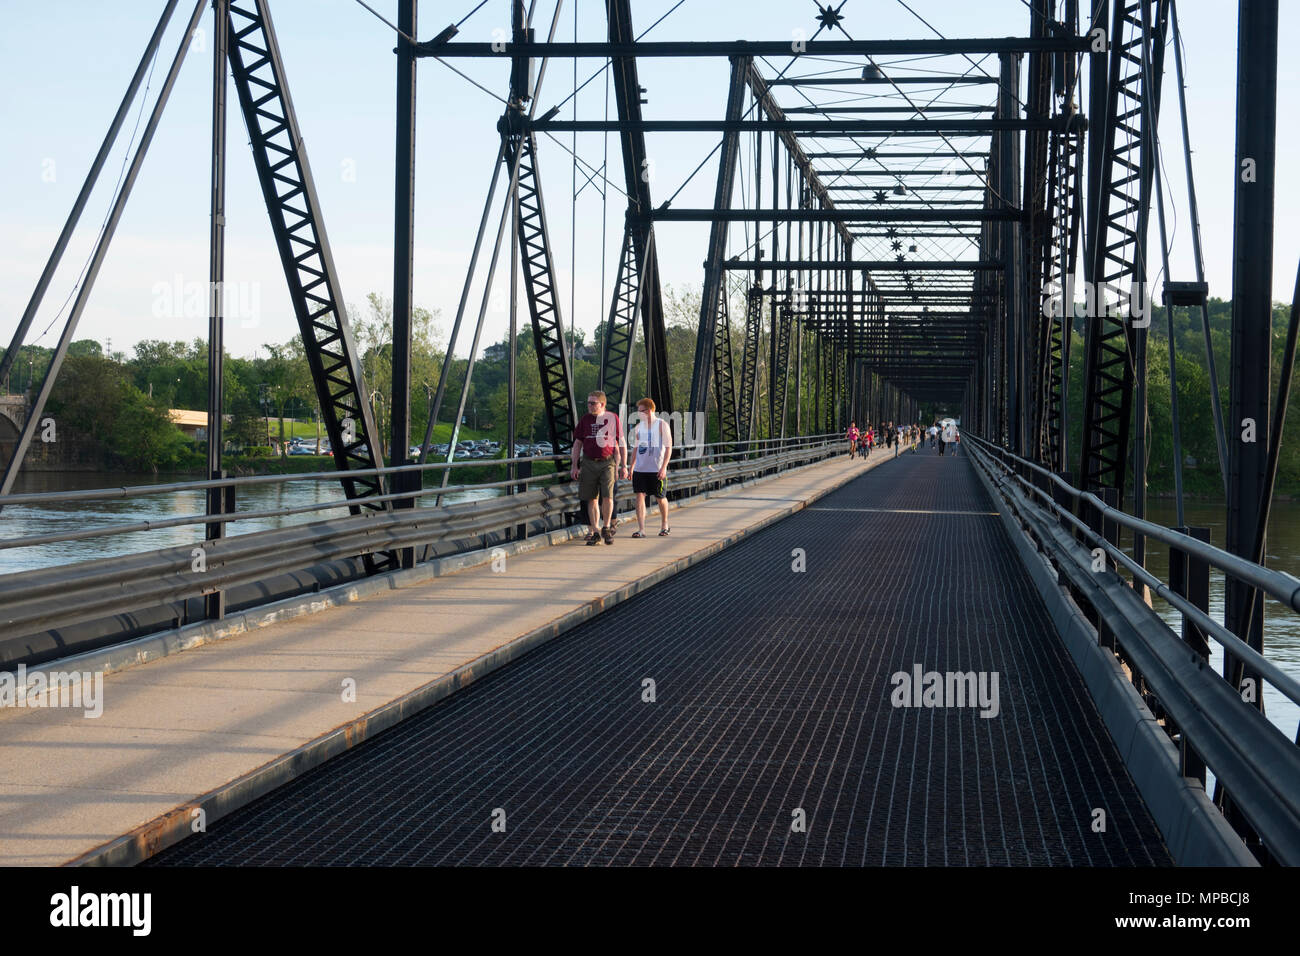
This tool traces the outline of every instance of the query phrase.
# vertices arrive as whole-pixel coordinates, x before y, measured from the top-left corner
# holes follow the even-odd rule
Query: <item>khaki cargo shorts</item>
[[[584,457],[580,463],[579,486],[580,500],[585,502],[600,498],[613,498],[616,478],[616,456],[612,455],[604,459],[592,459]]]

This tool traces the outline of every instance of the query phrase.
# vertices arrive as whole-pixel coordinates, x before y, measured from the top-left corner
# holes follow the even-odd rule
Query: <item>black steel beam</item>
[[[787,114],[837,114],[858,115],[894,113],[908,115],[919,113],[927,117],[935,113],[991,113],[994,107],[981,105],[957,105],[949,106],[933,104],[920,109],[912,106],[871,106],[859,107],[819,105],[790,107],[783,110]]]
[[[1249,560],[1257,560],[1255,537],[1266,477],[1269,441],[1273,249],[1276,151],[1278,26],[1279,10],[1277,0],[1239,0],[1234,225],[1229,432],[1229,475],[1227,550]],[[1225,596],[1225,625],[1258,651],[1263,651],[1263,596],[1229,578]],[[1225,675],[1238,686],[1244,674],[1231,655],[1225,655]],[[1263,709],[1263,697],[1258,675],[1254,675],[1254,706]]]
[[[803,77],[779,78],[768,81],[771,86],[811,87],[829,86],[887,85],[891,86],[938,84],[945,86],[979,84],[997,84],[998,77],[981,74],[968,76],[944,76],[932,75],[928,76],[872,77],[865,78],[855,77],[827,77],[822,79]]]
[[[817,175],[797,138],[791,131],[779,129],[785,121],[781,108],[770,92],[765,81],[751,59],[745,74],[745,81],[764,116],[761,124],[763,129],[775,131],[785,146],[790,156],[813,195],[825,209],[834,209],[836,205]],[[845,227],[841,225],[836,228],[844,242],[852,242]]]
[[[746,315],[743,343],[740,387],[738,391],[738,435],[740,442],[749,441],[753,435],[756,408],[758,355],[761,330],[763,297],[757,289],[751,288],[747,294]]]
[[[833,177],[856,177],[877,176],[889,178],[912,177],[944,178],[962,176],[971,176],[986,177],[983,171],[971,169],[898,169],[898,170],[883,168],[879,169],[817,169],[818,176]]]
[[[643,335],[648,357],[647,382],[649,395],[665,415],[673,409],[668,364],[666,337],[656,247],[650,240],[651,224],[646,214],[652,208],[641,106],[641,92],[635,55],[614,57],[611,63],[617,114],[623,128],[620,136],[628,202],[627,214],[639,276],[638,286]],[[608,34],[612,44],[625,45],[634,38],[630,10],[630,0],[607,0]]]
[[[1150,122],[1158,122],[1167,4],[1161,2],[1148,54],[1143,55],[1142,0],[1114,0],[1104,122],[1092,140],[1100,163],[1094,180],[1090,169],[1088,260],[1085,264],[1085,281],[1103,283],[1127,296],[1131,288],[1144,288],[1146,275],[1145,226],[1152,169],[1143,167],[1143,131],[1148,124],[1144,96],[1150,96]],[[1126,304],[1119,315],[1099,315],[1087,323],[1084,363],[1085,386],[1079,484],[1087,489],[1114,488],[1122,495],[1128,471],[1135,369],[1139,359],[1139,330],[1132,325]],[[1143,62],[1150,58],[1150,90],[1143,81]]]
[[[602,353],[598,380],[611,408],[617,408],[625,401],[630,379],[631,354],[635,337],[636,322],[640,308],[640,279],[631,232],[632,226],[630,221],[625,224],[624,235],[611,301],[608,320],[602,338]]]
[[[520,240],[520,253],[542,389],[546,407],[550,440],[556,450],[571,447],[577,418],[574,403],[572,374],[560,305],[554,262],[546,220],[535,139],[530,131],[520,135],[506,131],[506,162],[512,168],[518,163],[518,176],[515,209]]]
[[[780,260],[751,259],[745,260],[731,259],[725,262],[723,268],[730,270],[774,269],[779,270],[881,271],[965,271],[998,269],[1002,267],[1001,263],[988,261],[968,260],[949,261],[939,260],[920,260],[901,262],[894,260],[857,260],[849,261],[784,259]]]
[[[728,219],[714,216],[710,232],[691,385],[689,410],[694,413],[706,411],[708,404],[711,378],[713,374],[716,342],[716,326],[725,276],[722,265],[726,247]],[[724,210],[730,207],[740,135],[729,131],[723,140],[714,200],[714,210]],[[749,59],[741,57],[733,60],[725,115],[730,119],[742,114],[747,75],[753,65]],[[726,422],[726,409],[719,409],[722,421]]]
[[[1020,211],[1013,208],[975,209],[936,209],[914,208],[892,210],[887,208],[874,210],[864,209],[783,209],[717,210],[705,208],[659,208],[652,211],[652,220],[666,222],[710,221],[723,219],[729,222],[743,221],[766,222],[880,222],[975,222],[1017,220],[1021,217]]]
[[[214,0],[214,44],[213,55],[210,217],[209,320],[208,343],[207,478],[214,480],[226,477],[222,467],[224,436],[224,240],[226,181],[228,55],[230,33],[229,10],[230,0]],[[219,589],[205,597],[205,618],[218,621],[225,616],[225,592]],[[225,490],[213,488],[206,492],[206,515],[219,516],[224,510]],[[213,541],[225,536],[225,523],[215,521],[205,525],[205,540]]]
[[[829,120],[784,121],[756,120],[646,120],[640,126],[646,132],[785,132],[825,138],[876,134],[891,137],[984,136],[995,132],[1037,130],[1077,131],[1085,126],[1081,116],[1036,118],[1009,118],[978,120],[941,119],[931,120]],[[539,132],[619,132],[628,128],[628,124],[617,120],[549,120],[533,120],[529,127]]]
[[[837,40],[806,40],[797,51],[790,40],[764,41],[672,41],[619,43],[597,42],[471,42],[449,43],[424,42],[416,46],[417,55],[445,58],[507,58],[519,55],[541,58],[608,58],[620,56],[657,57],[777,57],[797,54],[810,57],[827,56],[944,55],[1044,52],[1087,52],[1090,41],[1086,38],[1067,37],[1042,39],[1008,37],[1004,38],[953,39]]]
[[[857,160],[863,158],[890,159],[943,159],[954,158],[987,159],[990,154],[986,151],[949,151],[945,152],[925,151],[886,151],[873,147],[851,151],[816,151],[805,154],[811,159],[831,158],[852,159]]]
[[[340,285],[301,134],[293,107],[266,0],[236,0],[231,7],[231,69],[250,140],[255,164],[320,405],[323,423],[332,445],[334,464],[341,471],[374,469],[381,464],[378,435]],[[384,493],[386,482],[380,477],[349,478],[344,474],[341,481],[349,499]],[[386,503],[364,505],[367,510],[386,510]]]
[[[396,65],[394,239],[390,416],[391,434],[388,459],[393,466],[409,465],[410,429],[410,408],[414,251],[416,82],[417,59],[412,52],[412,44],[399,34]],[[397,27],[407,36],[415,36],[417,27],[417,0],[398,0]],[[421,475],[411,472],[393,476],[394,491],[413,491],[420,487]],[[414,548],[404,548],[399,559],[404,569],[414,566]],[[394,508],[414,508],[414,497],[394,501]]]

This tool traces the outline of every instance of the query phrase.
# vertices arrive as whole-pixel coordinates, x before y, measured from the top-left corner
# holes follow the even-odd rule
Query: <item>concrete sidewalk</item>
[[[581,540],[506,557],[504,569],[487,564],[269,626],[104,676],[102,717],[90,720],[74,709],[0,708],[0,865],[54,865],[72,861],[125,864],[137,861],[404,718],[567,629],[810,503],[892,457],[878,452],[867,463],[842,456],[670,511],[671,537],[657,538],[658,515],[648,515],[646,539],[631,539],[636,523],[625,515],[613,545],[586,546]]]

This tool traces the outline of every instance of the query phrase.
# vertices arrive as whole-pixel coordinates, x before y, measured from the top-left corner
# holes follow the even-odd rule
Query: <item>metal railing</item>
[[[1209,666],[1209,639],[1288,699],[1300,705],[1300,682],[1208,615],[1209,568],[1262,592],[1289,610],[1300,610],[1300,578],[1258,565],[1183,532],[1130,516],[1098,495],[1078,489],[1050,470],[965,432],[963,442],[1070,595],[1096,628],[1098,642],[1116,655],[1128,669],[1133,684],[1179,749],[1182,774],[1206,785],[1206,766],[1216,776],[1216,803],[1255,854],[1292,865],[1300,862],[1300,748],[1243,697],[1243,690]],[[1120,527],[1169,547],[1171,580],[1164,582],[1122,550],[1118,543]],[[1176,633],[1137,591],[1144,585],[1183,615],[1183,634]],[[1120,567],[1134,575],[1132,585],[1117,573]]]
[[[350,471],[348,477],[416,471],[438,473],[452,469],[557,462],[557,472],[475,484],[440,485],[358,499],[343,497],[289,507],[240,512],[226,506],[224,514],[192,514],[0,539],[0,550],[95,540],[121,534],[189,526],[234,525],[241,521],[309,514],[369,502],[411,500],[435,503],[458,491],[498,489],[502,495],[427,507],[389,508],[207,539],[201,530],[192,543],[0,575],[0,635],[17,638],[112,619],[122,620],[121,639],[210,616],[190,604],[211,594],[258,590],[264,602],[319,588],[319,583],[288,582],[278,591],[266,583],[274,576],[405,548],[420,548],[424,559],[458,553],[563,527],[580,519],[577,484],[570,479],[567,454],[536,458],[486,459]],[[684,497],[823,459],[843,451],[839,435],[696,446],[672,466],[668,488],[674,497]],[[256,476],[101,489],[0,496],[0,507],[127,500],[170,493],[226,489],[223,496],[251,486],[340,480],[341,472]],[[628,482],[615,492],[619,506],[634,501]],[[171,611],[145,621],[139,611],[170,607]],[[359,578],[361,570],[333,571],[331,581],[346,573]],[[242,607],[255,606],[259,594],[244,597]],[[96,647],[112,642],[99,635]]]

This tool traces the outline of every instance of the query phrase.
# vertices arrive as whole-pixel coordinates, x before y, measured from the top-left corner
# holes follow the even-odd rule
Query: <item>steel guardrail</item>
[[[22,635],[175,603],[266,579],[270,575],[387,550],[450,541],[470,541],[530,522],[558,520],[581,509],[577,488],[566,471],[542,477],[555,483],[514,494],[464,501],[439,507],[372,511],[119,556],[104,557],[55,568],[40,568],[0,576],[0,632]],[[840,454],[838,442],[799,440],[788,449],[757,458],[706,463],[672,472],[672,489],[691,493]],[[428,488],[389,497],[436,497],[448,494],[449,488]],[[210,518],[200,515],[165,521],[170,524],[206,524]],[[202,570],[195,570],[195,548],[202,548]],[[322,507],[338,508],[354,502],[342,499]],[[630,489],[615,494],[621,501],[630,497]],[[522,482],[490,483],[497,486]]]
[[[983,469],[1037,546],[1079,597],[1099,615],[1143,684],[1184,740],[1208,766],[1269,853],[1286,864],[1300,864],[1300,749],[1251,705],[1195,651],[1117,573],[1093,571],[1091,544],[1096,544],[1131,571],[1142,583],[1159,585],[1159,593],[1293,701],[1300,702],[1300,683],[1182,598],[1013,468],[1006,459],[1043,479],[1048,477],[1075,502],[1086,501],[1115,521],[1121,513],[1037,466],[973,436],[963,436],[971,441],[971,458]],[[1157,537],[1176,548],[1191,544],[1213,566],[1234,556],[1178,533],[1131,517],[1124,525],[1139,531],[1151,526],[1166,533]],[[1284,583],[1273,595],[1290,593]]]

